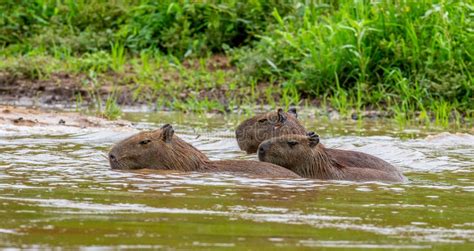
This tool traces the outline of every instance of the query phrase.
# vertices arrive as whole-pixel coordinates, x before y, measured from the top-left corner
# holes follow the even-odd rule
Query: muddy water
[[[149,248],[255,249],[270,248],[331,248],[426,249],[447,247],[469,250],[474,250],[474,136],[450,134],[431,136],[440,132],[430,129],[400,129],[396,126],[382,122],[340,123],[313,120],[305,125],[318,132],[327,146],[359,150],[379,156],[402,168],[411,181],[407,184],[332,182],[302,179],[298,180],[272,180],[217,174],[195,174],[159,173],[152,171],[127,172],[110,170],[104,155],[112,144],[135,132],[100,129],[83,129],[51,126],[31,127],[0,126],[0,247],[43,248],[47,247],[116,248],[144,249]],[[239,151],[231,130],[242,117],[201,116],[165,113],[153,114],[129,113],[124,118],[135,122],[138,130],[154,128],[164,123],[174,123],[178,134],[215,159],[239,158],[248,159],[255,158]]]

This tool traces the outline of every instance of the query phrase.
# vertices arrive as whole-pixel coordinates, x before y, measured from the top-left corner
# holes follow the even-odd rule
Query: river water
[[[132,130],[84,129],[62,126],[22,127],[0,124],[0,247],[39,248],[63,247],[87,249],[140,249],[155,248],[188,249],[192,248],[211,249],[332,248],[421,249],[446,248],[474,250],[474,136],[468,134],[444,133],[434,129],[404,129],[385,121],[354,122],[350,121],[330,122],[302,116],[306,127],[319,133],[325,146],[357,150],[376,155],[401,168],[411,182],[404,184],[362,183],[311,180],[307,179],[290,180],[232,176],[227,174],[164,173],[148,170],[132,171],[112,171],[104,155],[114,143],[136,132]],[[233,129],[244,117],[211,115],[193,115],[177,113],[135,113],[126,113],[124,118],[135,122],[135,130],[144,130],[158,127],[165,123],[173,124],[177,134],[204,152],[212,159],[255,159],[255,155],[247,155],[239,150],[233,135]]]

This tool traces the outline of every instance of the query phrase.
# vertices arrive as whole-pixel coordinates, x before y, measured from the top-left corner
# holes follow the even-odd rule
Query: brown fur
[[[242,122],[236,129],[236,138],[240,149],[245,151],[248,153],[256,153],[260,143],[271,138],[289,134],[299,134],[304,135],[306,132],[305,128],[301,125],[297,118],[296,110],[292,109],[287,112],[283,112],[280,108],[278,111],[270,112],[255,116]]]
[[[165,170],[173,170],[186,172],[190,171],[203,172],[221,172],[240,173],[268,177],[300,178],[294,172],[274,164],[248,160],[234,160],[212,161],[204,154],[191,145],[175,135],[173,129],[170,125],[166,125],[161,128],[156,130],[145,132],[141,132],[126,139],[116,144],[111,150],[109,154],[109,160],[110,164],[113,169],[138,169],[147,168]]]
[[[251,160],[221,160],[217,161],[213,161],[210,163],[214,166],[215,170],[227,172],[247,173],[264,177],[280,177],[297,178],[301,178],[300,176],[289,170],[271,163],[257,161]]]
[[[319,137],[313,134],[312,136],[294,135],[287,135],[271,139],[263,142],[259,148],[259,160],[272,163],[288,168],[303,177],[330,180],[376,181],[401,182],[406,181],[406,179],[399,170],[390,164],[374,156],[359,152],[334,149],[327,148],[323,145],[319,143]]]

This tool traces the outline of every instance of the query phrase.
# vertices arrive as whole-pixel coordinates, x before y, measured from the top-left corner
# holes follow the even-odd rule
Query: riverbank
[[[83,129],[88,128],[106,128],[113,131],[133,131],[132,123],[124,120],[116,120],[112,121],[98,116],[90,116],[78,113],[47,109],[32,108],[13,106],[0,105],[0,124],[8,126],[31,127],[49,127],[60,128],[58,127],[67,128],[79,128]]]
[[[250,81],[239,68],[232,64],[231,58],[224,55],[218,55],[197,59],[189,59],[181,62],[171,57],[162,56],[154,58],[143,56],[130,58],[121,72],[113,71],[106,62],[102,65],[100,61],[91,61],[95,56],[70,57],[61,59],[46,55],[39,56],[3,57],[0,63],[0,99],[2,104],[26,106],[48,106],[73,109],[77,111],[90,112],[112,119],[120,118],[123,107],[143,106],[152,111],[162,110],[204,113],[231,113],[235,112],[253,114],[257,111],[283,107],[298,106],[303,108],[316,110],[315,116],[322,116],[331,119],[347,119],[352,120],[386,118],[398,121],[401,125],[406,124],[434,125],[444,127],[469,125],[472,121],[472,113],[460,112],[453,103],[444,103],[432,111],[405,110],[397,106],[385,104],[367,105],[358,109],[353,98],[345,95],[333,96],[311,96],[302,94],[295,90],[286,89],[275,83]]]
[[[102,1],[92,1],[88,4],[39,1],[19,5],[10,0],[0,7],[0,11],[7,14],[0,17],[0,93],[2,101],[15,102],[24,97],[43,103],[62,103],[80,108],[89,107],[110,118],[120,117],[120,106],[145,104],[156,110],[164,109],[191,112],[214,112],[227,113],[238,109],[253,112],[253,107],[263,105],[287,107],[292,106],[317,107],[325,114],[338,113],[342,118],[359,119],[368,111],[376,111],[400,122],[415,121],[421,124],[464,124],[474,116],[473,50],[469,15],[472,5],[464,1],[448,2],[429,1],[404,3],[324,1],[316,3],[296,0],[282,3],[269,1],[231,1],[217,5],[212,1],[204,3],[165,1],[107,3]]]

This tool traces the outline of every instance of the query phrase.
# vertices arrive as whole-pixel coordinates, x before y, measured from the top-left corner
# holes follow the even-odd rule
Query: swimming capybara
[[[110,151],[108,157],[112,169],[138,169],[147,168],[165,170],[208,172],[220,172],[241,173],[265,177],[300,178],[297,174],[287,169],[270,163],[248,160],[230,160],[212,161],[204,154],[191,145],[174,134],[174,130],[171,125],[167,124],[157,130],[141,132],[126,139],[116,144]]]
[[[271,138],[289,134],[306,134],[306,130],[300,123],[297,118],[297,112],[294,108],[285,113],[282,109],[279,109],[275,112],[270,112],[252,117],[242,122],[236,129],[236,138],[240,149],[245,151],[248,153],[256,153],[261,142]]]
[[[374,181],[402,182],[407,180],[398,169],[381,159],[371,155],[359,152],[327,148],[319,142],[319,136],[311,132],[306,135],[286,135],[270,139],[263,142],[259,147],[258,154],[259,160],[272,163],[289,169],[303,177],[330,180]]]

